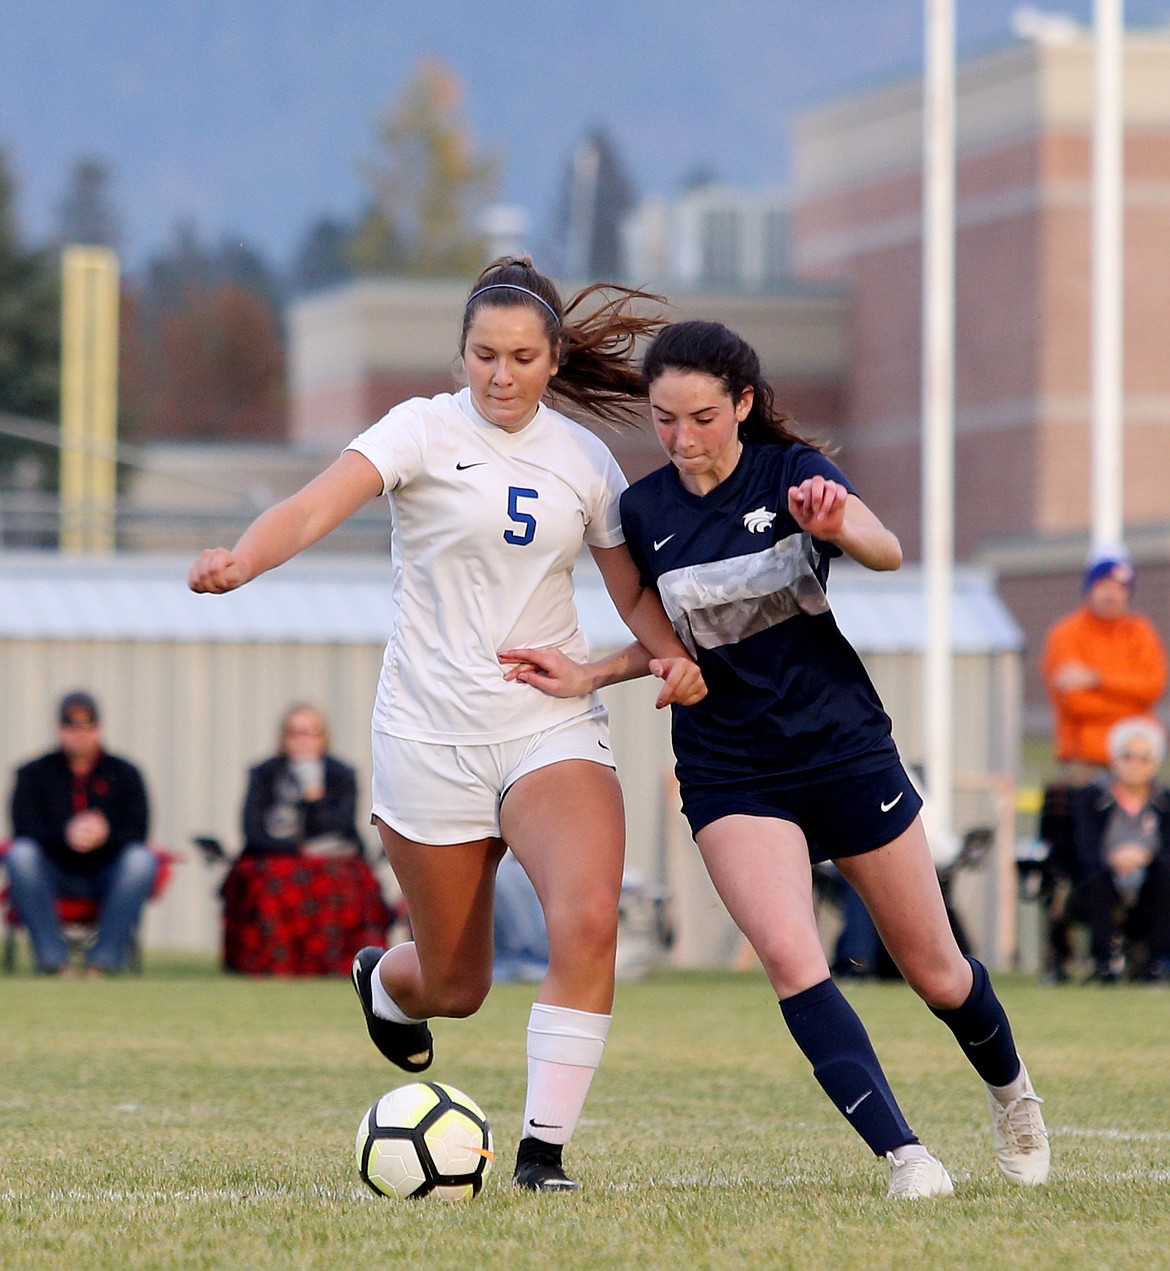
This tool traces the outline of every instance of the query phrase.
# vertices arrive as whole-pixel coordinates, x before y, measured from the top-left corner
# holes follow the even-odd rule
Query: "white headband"
[[[508,283],[496,283],[485,285],[471,294],[468,298],[465,308],[469,306],[474,299],[490,290],[497,289],[509,289],[519,291],[532,297],[545,307],[559,327],[561,320],[554,309],[545,299],[535,292],[521,285]]]

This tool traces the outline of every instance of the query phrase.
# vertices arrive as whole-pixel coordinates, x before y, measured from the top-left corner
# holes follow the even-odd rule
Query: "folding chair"
[[[95,938],[99,915],[98,902],[88,899],[62,897],[57,899],[57,911],[71,954],[85,948]],[[18,935],[24,924],[11,899],[9,886],[5,885],[0,892],[0,913],[4,918],[3,968],[6,975],[15,972]],[[163,894],[171,881],[174,867],[180,857],[166,849],[150,844],[150,850],[159,865],[149,898],[152,902]],[[142,967],[142,954],[138,931],[135,930],[127,956],[126,970],[140,974]],[[10,842],[0,842],[0,861],[7,854]]]

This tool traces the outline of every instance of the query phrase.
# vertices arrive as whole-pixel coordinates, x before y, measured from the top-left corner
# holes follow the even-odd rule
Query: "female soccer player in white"
[[[951,931],[921,818],[921,801],[900,763],[884,710],[858,656],[838,629],[825,592],[830,557],[844,553],[875,571],[896,569],[903,559],[897,539],[860,500],[835,464],[792,432],[789,417],[776,412],[756,354],[739,336],[716,322],[688,322],[665,327],[650,344],[644,362],[653,423],[671,463],[633,485],[621,498],[622,525],[644,582],[657,588],[683,640],[695,654],[711,693],[695,707],[674,713],[672,733],[685,814],[717,891],[764,964],[789,1029],[828,1096],[872,1150],[891,1164],[890,1197],[916,1198],[951,1194],[953,1184],[943,1165],[920,1144],[900,1111],[859,1017],[833,983],[819,938],[813,908],[811,863],[831,859],[864,900],[890,953],[911,986],[951,1030],[987,1087],[999,1166],[1009,1179],[1028,1186],[1046,1181],[1050,1149],[1036,1096],[984,966],[962,954]],[[588,689],[594,671],[569,665],[561,650],[505,650],[516,677],[561,694]]]
[[[553,645],[572,657],[587,657],[573,598],[572,569],[583,543],[588,545],[618,610],[640,642],[657,655],[651,669],[665,681],[658,704],[697,702],[705,692],[699,672],[669,624],[654,590],[643,586],[622,540],[617,500],[627,483],[603,441],[544,402],[553,393],[607,419],[621,419],[645,389],[630,356],[635,338],[661,324],[633,312],[635,292],[613,287],[598,308],[595,286],[564,306],[556,287],[526,259],[506,258],[488,267],[470,290],[460,344],[468,385],[460,392],[404,402],[358,437],[327,470],[296,494],[262,513],[232,548],[202,552],[188,579],[195,592],[227,592],[316,542],[373,497],[387,494],[392,520],[394,616],[373,712],[373,814],[407,905],[414,939],[388,950],[362,949],[352,972],[371,1038],[386,1057],[409,1072],[423,1071],[433,1059],[430,1016],[464,1017],[478,1010],[491,984],[494,874],[507,844],[535,884],[549,927],[550,966],[528,1024],[529,1085],[514,1182],[537,1191],[576,1188],[562,1169],[562,1149],[575,1128],[609,1029],[624,844],[623,804],[609,746],[606,711],[597,699],[558,701],[505,678],[497,653],[510,645]],[[628,677],[625,654],[609,660],[613,679]]]

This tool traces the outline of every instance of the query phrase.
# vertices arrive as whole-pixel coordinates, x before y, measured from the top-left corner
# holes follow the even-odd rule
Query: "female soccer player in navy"
[[[391,511],[394,611],[372,722],[374,819],[409,910],[413,939],[388,950],[359,950],[352,973],[371,1037],[386,1057],[411,1073],[426,1069],[434,1057],[428,1017],[465,1017],[479,1008],[491,982],[494,878],[507,844],[530,877],[545,911],[550,965],[528,1027],[529,1086],[514,1182],[536,1190],[572,1190],[560,1162],[601,1057],[610,1021],[624,842],[624,810],[608,744],[606,712],[597,699],[557,701],[504,678],[498,651],[516,644],[549,644],[574,657],[588,657],[573,600],[572,568],[583,545],[588,545],[619,611],[641,643],[664,659],[653,668],[665,681],[659,703],[697,700],[705,691],[697,668],[671,628],[653,588],[642,583],[623,542],[617,502],[627,483],[601,439],[544,403],[550,393],[609,419],[620,418],[645,388],[630,355],[635,337],[661,324],[635,314],[625,289],[597,306],[582,292],[566,309],[554,284],[524,259],[504,259],[487,268],[473,286],[464,311],[460,348],[469,384],[461,392],[401,403],[355,440],[327,470],[293,496],[260,515],[232,550],[209,549],[193,565],[188,583],[196,592],[228,592],[313,544],[370,499],[386,494]]]
[[[940,1196],[953,1191],[948,1171],[919,1142],[899,1109],[860,1019],[831,979],[814,917],[810,863],[831,859],[863,898],[886,945],[910,985],[948,1026],[986,1085],[999,1165],[1009,1179],[1028,1186],[1046,1181],[1050,1152],[1038,1100],[1015,1047],[1009,1023],[982,964],[961,954],[948,922],[915,791],[898,758],[888,718],[858,656],[837,627],[826,593],[830,559],[843,553],[874,570],[896,570],[903,559],[898,541],[856,494],[841,471],[817,448],[801,440],[777,411],[754,349],[717,322],[685,322],[666,327],[653,339],[644,360],[653,424],[671,463],[633,485],[621,498],[621,524],[644,583],[656,587],[678,634],[698,661],[710,694],[698,704],[674,707],[672,731],[684,811],[719,896],[759,956],[780,1001],[783,1017],[827,1095],[872,1150],[890,1161],[892,1198]],[[556,693],[581,692],[594,682],[594,667],[571,667],[560,654],[521,648],[515,676]]]

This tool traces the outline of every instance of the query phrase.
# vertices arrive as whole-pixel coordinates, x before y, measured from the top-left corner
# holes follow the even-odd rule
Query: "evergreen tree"
[[[60,282],[57,252],[24,250],[19,240],[14,213],[14,184],[4,152],[0,149],[0,411],[44,421],[57,421],[59,408],[60,329],[59,324]]]
[[[116,251],[119,243],[119,219],[111,194],[111,176],[105,165],[97,158],[86,158],[78,161],[73,168],[68,185],[60,206],[60,241],[65,244],[83,244],[109,247]]]
[[[329,217],[322,217],[312,224],[296,256],[291,273],[291,289],[296,293],[312,292],[346,281],[353,276],[353,271],[347,259],[346,250],[352,231],[341,222]]]

